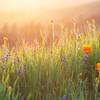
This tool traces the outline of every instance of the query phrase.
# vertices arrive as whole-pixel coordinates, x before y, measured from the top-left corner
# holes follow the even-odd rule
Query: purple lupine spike
[[[22,66],[16,69],[17,75],[20,76],[24,76],[26,71],[25,68],[25,66],[23,64]]]
[[[5,58],[6,57],[2,56],[1,60],[4,64],[5,60]]]
[[[63,95],[62,100],[66,100],[66,96],[64,96]]]
[[[14,63],[15,65],[19,63],[19,57],[16,55],[14,59]]]
[[[7,61],[8,57],[7,59],[7,55],[3,55],[5,56],[2,56],[1,60],[3,63]]]
[[[22,95],[20,100],[24,100],[24,95],[23,97]]]
[[[8,59],[11,57],[11,52],[9,50],[7,55]]]

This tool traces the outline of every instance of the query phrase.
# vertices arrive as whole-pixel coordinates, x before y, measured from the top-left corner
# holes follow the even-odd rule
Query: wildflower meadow
[[[50,44],[50,40],[48,45],[48,39],[47,41],[46,36],[43,36],[43,32],[41,32],[41,43],[39,40],[35,40],[35,46],[34,44],[30,44],[26,41],[22,40],[20,44],[18,41],[14,47],[9,47],[10,43],[9,42],[9,38],[6,36],[3,37],[3,42],[1,46],[0,47],[0,100],[99,100],[100,94],[100,41],[100,29],[96,29],[96,31],[94,28],[88,29],[86,33],[78,33],[74,30],[72,36],[71,34],[66,32],[62,32],[61,36],[56,42],[56,40],[53,21],[51,21],[52,27],[51,38],[52,36],[51,42]]]

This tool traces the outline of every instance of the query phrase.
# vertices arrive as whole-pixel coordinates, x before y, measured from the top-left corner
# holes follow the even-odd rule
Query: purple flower
[[[2,55],[1,60],[3,63],[9,60],[11,55],[9,50],[8,54],[6,54]]]
[[[7,55],[5,55],[1,57],[1,60],[4,64],[8,59]]]
[[[4,63],[6,60],[4,56],[2,56],[1,61]]]
[[[88,64],[90,61],[89,55],[87,54],[85,54],[83,58],[83,62],[84,64]]]
[[[66,100],[66,96],[64,96],[63,95],[62,100]]]
[[[22,95],[20,100],[24,100],[24,95],[23,97]]]
[[[17,68],[16,72],[17,70],[17,75],[20,76],[24,76],[26,71],[25,66],[23,64],[21,67]]]
[[[14,62],[15,65],[19,63],[19,58],[20,57],[16,56],[15,55]]]
[[[11,55],[11,54],[10,50],[7,55],[7,58],[10,59]]]

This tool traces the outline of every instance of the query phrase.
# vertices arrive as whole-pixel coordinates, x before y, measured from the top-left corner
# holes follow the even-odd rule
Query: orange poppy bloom
[[[96,66],[97,71],[99,71],[100,73],[100,63],[97,63]]]
[[[83,45],[83,51],[86,53],[91,53],[92,49],[92,46],[90,44],[87,44]]]

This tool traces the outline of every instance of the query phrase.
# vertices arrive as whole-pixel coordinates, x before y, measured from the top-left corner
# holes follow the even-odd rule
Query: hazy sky
[[[0,0],[0,10],[12,10],[10,11],[16,10],[31,9],[35,8],[33,9],[38,8],[53,8],[66,7],[64,6],[68,7],[69,6],[82,4],[90,2],[96,1],[98,0]]]

